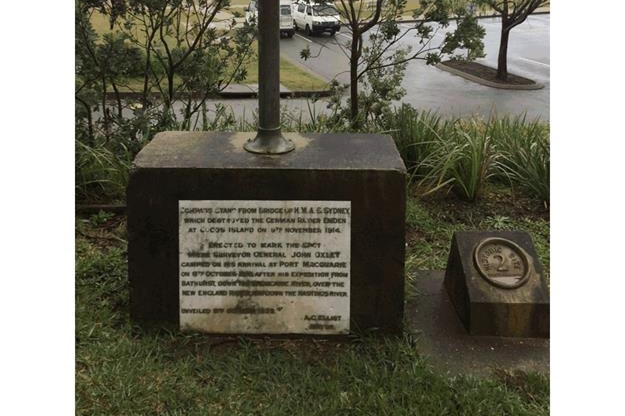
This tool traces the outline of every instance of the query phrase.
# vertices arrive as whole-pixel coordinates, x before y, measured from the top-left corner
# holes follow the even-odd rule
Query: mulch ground
[[[476,62],[472,62],[456,60],[449,60],[440,63],[447,66],[488,81],[502,84],[517,85],[532,85],[536,83],[534,81],[526,78],[508,73],[508,78],[506,82],[496,78],[497,72],[496,68],[492,68]]]
[[[521,192],[501,186],[491,185],[477,201],[470,202],[461,200],[452,193],[446,194],[441,192],[421,198],[416,188],[412,190],[412,196],[418,198],[420,203],[432,210],[442,213],[443,217],[452,222],[466,222],[472,219],[473,221],[483,219],[492,216],[506,216],[512,218],[522,218],[526,217],[534,219],[550,220],[550,211],[548,206],[534,198],[525,197]]]

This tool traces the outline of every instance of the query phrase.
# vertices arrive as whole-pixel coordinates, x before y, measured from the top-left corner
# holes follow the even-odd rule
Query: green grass
[[[280,58],[280,82],[292,91],[319,91],[328,89],[328,83],[309,72],[301,69],[284,58]]]
[[[328,89],[328,83],[322,80],[313,74],[307,71],[302,69],[285,58],[280,57],[280,83],[292,91],[306,91],[311,90],[316,91]],[[257,59],[253,59],[246,67],[247,72],[247,76],[244,82],[250,84],[258,84],[258,63]],[[257,50],[257,42],[254,42],[254,50]],[[288,42],[290,40],[286,39],[282,41]],[[256,52],[254,57],[257,57]]]
[[[499,185],[490,185],[488,197],[476,202],[464,202],[449,196],[441,196],[419,199],[414,196],[408,200],[406,217],[407,235],[407,252],[406,257],[408,278],[414,270],[445,270],[452,235],[456,231],[489,230],[496,231],[508,230],[527,231],[532,237],[534,245],[548,281],[550,261],[549,243],[550,233],[549,216],[539,200],[525,198]]]
[[[374,338],[362,333],[342,342],[318,340],[222,338],[164,330],[144,330],[133,327],[128,316],[128,290],[124,217],[99,214],[91,217],[77,219],[76,268],[76,414],[95,415],[459,415],[549,415],[549,376],[544,374],[496,371],[488,376],[476,377],[468,375],[454,376],[437,371],[419,352],[418,343],[410,336]],[[482,226],[520,228],[531,230],[543,261],[548,245],[548,221],[532,215],[512,219],[505,205],[481,205],[473,210],[448,208],[453,201],[439,200],[422,200],[411,196],[408,203],[407,218],[408,245],[407,260],[407,276],[419,269],[444,267],[452,230]]]

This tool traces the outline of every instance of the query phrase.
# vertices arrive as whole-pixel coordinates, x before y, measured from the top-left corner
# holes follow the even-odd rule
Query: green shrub
[[[426,194],[441,190],[454,190],[461,198],[472,201],[478,198],[489,181],[501,181],[524,190],[530,196],[549,202],[549,125],[538,120],[529,122],[525,116],[494,118],[487,121],[477,118],[446,120],[436,113],[431,111],[421,112],[408,105],[403,105],[389,114],[384,121],[385,132],[392,135],[413,181],[419,183]]]
[[[498,157],[493,146],[493,141],[491,137],[484,132],[479,132],[476,123],[470,123],[475,127],[467,131],[457,131],[454,136],[456,139],[456,144],[453,150],[455,162],[451,168],[451,176],[454,180],[452,185],[454,190],[464,199],[473,201],[479,197],[488,179],[493,176],[495,163]]]
[[[441,140],[447,135],[453,123],[442,119],[437,113],[429,111],[419,112],[411,106],[403,104],[400,108],[395,110],[386,120],[385,126],[386,132],[391,134],[405,163],[408,170],[414,174],[423,173],[418,171],[419,166],[423,160],[427,159],[435,148],[435,143]]]
[[[98,200],[103,199],[112,200],[124,198],[131,162],[131,158],[129,154],[125,157],[116,154],[105,146],[104,142],[98,140],[94,145],[89,145],[77,138],[75,142],[75,181],[76,199],[81,200]]]
[[[550,162],[549,129],[548,125],[539,121],[528,122],[525,116],[520,116],[513,118],[506,117],[489,121],[488,127],[490,135],[496,139],[496,144],[501,156],[499,163],[499,170],[498,177],[503,178],[527,192],[531,196],[538,198],[548,204],[550,197]]]
[[[527,192],[529,196],[549,202],[549,129],[547,124],[538,121],[528,122],[524,116],[485,120],[479,118],[447,119],[433,111],[419,111],[407,104],[387,112],[375,122],[363,123],[357,132],[391,134],[408,170],[411,182],[420,185],[419,190],[425,194],[441,191],[453,191],[462,199],[473,201],[482,195],[487,184],[492,181],[514,186]],[[251,121],[246,116],[236,117],[231,109],[220,103],[212,111],[204,104],[195,122],[187,126],[160,118],[162,114],[157,109],[143,113],[139,112],[133,117],[126,119],[110,118],[109,133],[105,134],[99,129],[89,133],[85,123],[78,124],[77,136],[76,153],[76,186],[78,199],[123,199],[130,163],[139,150],[160,130],[254,131],[257,127],[257,114],[253,112]],[[353,131],[337,111],[318,113],[315,106],[309,101],[308,108],[301,111],[283,108],[281,114],[283,131],[334,133]],[[102,123],[96,120],[95,127]]]
[[[494,175],[498,155],[488,132],[480,122],[474,119],[467,121],[456,121],[449,135],[445,137],[440,136],[432,143],[433,149],[418,167],[424,172],[419,182],[425,194],[431,193],[443,189],[450,189],[454,191],[463,199],[473,201],[479,198],[488,179]]]

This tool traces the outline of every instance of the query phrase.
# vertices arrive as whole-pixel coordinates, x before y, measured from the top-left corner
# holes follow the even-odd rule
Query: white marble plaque
[[[350,257],[351,201],[316,201],[186,200],[179,202],[179,252],[180,328],[215,333],[258,333],[343,334],[349,332],[350,312]]]

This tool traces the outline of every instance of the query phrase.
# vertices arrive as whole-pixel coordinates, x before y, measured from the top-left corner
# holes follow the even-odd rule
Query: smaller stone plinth
[[[549,337],[549,295],[542,268],[529,233],[514,231],[503,231],[501,232],[456,232],[453,237],[444,282],[444,286],[458,315],[470,335],[481,335],[515,337]]]

